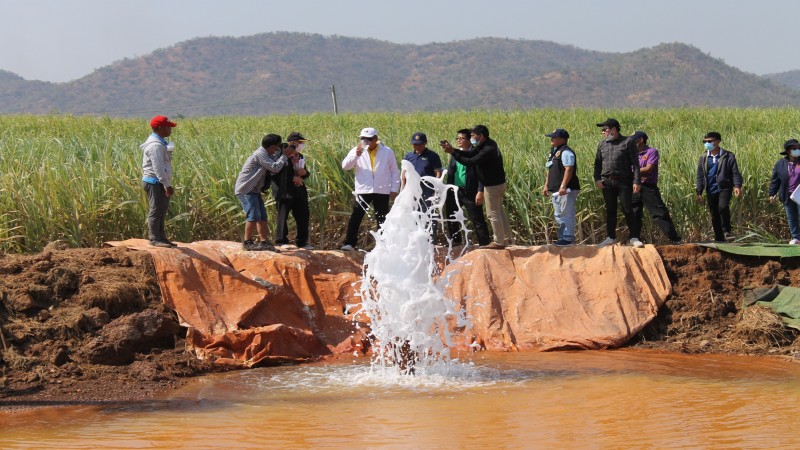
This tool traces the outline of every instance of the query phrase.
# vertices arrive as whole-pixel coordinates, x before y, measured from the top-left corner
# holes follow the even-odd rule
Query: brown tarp
[[[248,366],[305,360],[325,355],[365,350],[363,323],[355,325],[345,313],[346,305],[359,302],[354,284],[361,279],[362,254],[355,252],[291,250],[280,253],[243,251],[239,242],[203,241],[168,249],[150,247],[145,239],[108,243],[152,253],[164,302],[175,311],[188,329],[187,344],[201,357],[213,356],[218,362]],[[601,348],[621,346],[651,320],[672,290],[656,248],[635,249],[623,246],[599,247],[581,246],[562,248],[543,246],[471,251],[447,268],[443,275],[449,278],[448,294],[460,300],[474,326],[457,340],[465,343],[474,342],[489,350],[548,350],[562,348]]]
[[[672,290],[661,259],[652,244],[640,249],[615,245],[606,247],[580,246],[561,248],[550,246],[517,248],[501,251],[472,251],[447,268],[443,275],[453,272],[447,293],[454,299],[459,299],[470,315],[473,326],[472,337],[476,343],[490,350],[547,350],[572,348],[591,349],[616,347],[622,345],[653,319]]]

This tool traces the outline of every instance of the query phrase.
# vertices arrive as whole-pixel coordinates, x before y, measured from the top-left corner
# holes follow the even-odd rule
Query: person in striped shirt
[[[269,229],[267,218],[267,213],[262,196],[262,192],[268,181],[268,176],[278,173],[291,159],[295,150],[292,146],[281,149],[282,137],[275,134],[266,134],[262,140],[261,146],[252,153],[245,162],[238,176],[235,186],[235,193],[243,208],[246,217],[243,246],[244,250],[253,251],[277,251],[268,238]],[[253,236],[256,231],[260,242],[255,243]]]

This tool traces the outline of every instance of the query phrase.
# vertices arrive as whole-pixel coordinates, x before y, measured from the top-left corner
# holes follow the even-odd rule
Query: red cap
[[[150,122],[151,128],[155,128],[161,126],[174,127],[178,125],[174,122],[172,122],[165,116],[159,115],[152,118]]]

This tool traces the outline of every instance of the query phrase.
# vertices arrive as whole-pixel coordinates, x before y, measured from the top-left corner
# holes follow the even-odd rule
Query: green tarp
[[[765,288],[744,289],[742,293],[743,301],[744,306],[759,305],[768,307],[774,311],[781,319],[786,326],[800,330],[800,288],[777,285],[776,286]]]
[[[710,248],[714,248],[729,253],[748,256],[771,257],[800,257],[800,245],[779,244],[757,243],[731,244],[733,243],[698,243],[698,245]]]

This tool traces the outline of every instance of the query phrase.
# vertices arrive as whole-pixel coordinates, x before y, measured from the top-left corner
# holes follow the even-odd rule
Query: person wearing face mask
[[[598,245],[603,246],[616,244],[617,206],[618,199],[621,206],[629,232],[629,244],[637,248],[645,246],[640,240],[641,222],[633,212],[632,201],[632,195],[640,192],[641,180],[637,147],[634,141],[620,134],[620,124],[616,119],[608,118],[605,122],[595,124],[602,129],[603,138],[598,145],[594,165],[594,179],[597,188],[602,190],[606,213],[606,224],[607,238]]]
[[[706,152],[700,156],[697,167],[696,184],[697,198],[698,202],[703,203],[703,191],[706,191],[708,207],[711,217],[715,241],[722,242],[735,239],[731,232],[730,207],[731,193],[738,198],[741,194],[741,189],[743,180],[734,154],[720,147],[721,134],[712,130],[703,137],[703,144]]]
[[[290,249],[288,235],[288,220],[290,213],[294,218],[297,229],[295,243],[298,248],[312,250],[313,246],[308,244],[309,232],[309,222],[310,212],[307,191],[304,180],[310,176],[306,166],[306,160],[301,152],[306,144],[306,139],[298,132],[292,132],[287,136],[287,141],[283,146],[293,148],[293,155],[290,160],[290,164],[286,164],[278,173],[270,177],[271,181],[270,186],[276,203],[277,217],[275,244],[284,249]]]
[[[658,184],[658,171],[660,155],[658,150],[647,145],[648,135],[642,131],[636,131],[629,138],[636,143],[638,151],[638,160],[640,168],[641,182],[640,192],[633,194],[632,202],[634,213],[639,221],[642,221],[643,209],[646,207],[653,222],[665,233],[672,244],[679,244],[682,239],[676,230],[667,208],[661,196]]]
[[[458,162],[468,167],[476,166],[478,178],[484,187],[484,199],[490,223],[492,224],[494,242],[479,247],[485,249],[504,249],[506,245],[511,243],[512,234],[506,213],[503,206],[504,196],[507,187],[502,155],[495,141],[490,138],[488,128],[483,125],[477,125],[471,130],[470,141],[472,149],[465,151],[457,151],[448,143],[443,144],[442,148]]]
[[[800,219],[798,219],[798,204],[791,198],[792,194],[800,184],[800,142],[796,139],[789,139],[784,144],[784,151],[779,154],[786,155],[779,159],[774,166],[769,187],[769,199],[772,204],[779,199],[783,204],[786,214],[791,236],[789,244],[796,245],[800,244]]]
[[[546,164],[547,172],[545,184],[542,192],[544,196],[550,196],[553,204],[555,220],[558,226],[556,246],[569,246],[574,244],[576,232],[576,216],[575,203],[580,190],[580,183],[577,176],[577,163],[575,153],[568,145],[569,133],[564,129],[557,129],[545,136],[550,138],[551,146],[550,154]]]
[[[489,245],[491,239],[482,206],[484,202],[484,186],[479,182],[476,166],[466,166],[458,163],[452,155],[447,170],[447,184],[455,185],[459,188],[456,192],[448,191],[446,202],[447,215],[449,219],[447,231],[454,244],[458,245],[462,243],[460,224],[452,220],[455,216],[459,204],[465,211],[467,217],[472,224],[479,246]],[[471,129],[465,129],[458,130],[456,140],[458,151],[468,152],[472,147],[470,141]],[[443,148],[451,144],[447,141],[442,141],[439,145]]]
[[[390,200],[396,197],[400,188],[400,177],[398,164],[393,150],[379,141],[377,129],[368,127],[361,130],[359,141],[358,145],[350,150],[342,162],[342,170],[355,170],[355,184],[353,209],[348,223],[346,235],[342,250],[351,251],[357,248],[359,227],[370,204],[375,208],[375,216],[379,229],[389,211]]]

